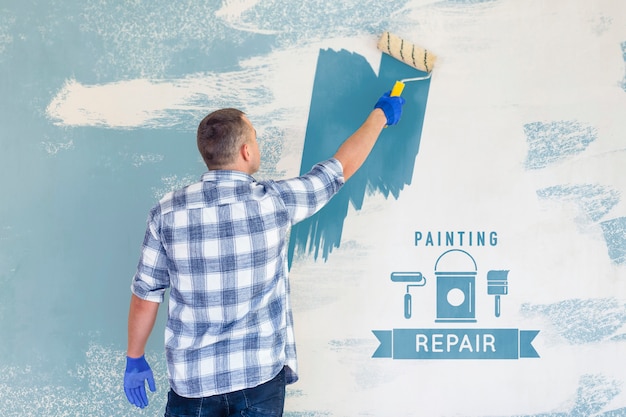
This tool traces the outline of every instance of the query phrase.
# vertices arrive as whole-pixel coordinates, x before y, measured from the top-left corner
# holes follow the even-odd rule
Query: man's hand
[[[387,125],[389,126],[394,125],[398,123],[401,117],[402,113],[402,108],[405,103],[405,99],[399,96],[390,96],[390,92],[388,92],[382,95],[374,107],[379,108],[383,111],[387,119]]]
[[[144,356],[136,358],[127,357],[125,374],[124,377],[124,389],[126,396],[130,403],[140,408],[145,408],[148,404],[148,400],[145,388],[145,381],[147,380],[149,387],[152,392],[156,391],[155,383],[152,371]]]

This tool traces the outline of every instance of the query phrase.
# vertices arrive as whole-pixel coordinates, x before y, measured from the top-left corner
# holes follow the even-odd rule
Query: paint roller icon
[[[488,287],[488,295],[495,295],[495,316],[500,318],[501,310],[501,302],[500,295],[508,295],[508,274],[509,270],[490,270],[487,275]]]
[[[410,292],[410,287],[420,287],[426,285],[426,280],[424,276],[419,272],[393,272],[391,275],[391,281],[396,282],[407,283],[406,290],[407,291],[404,297],[404,317],[407,319],[411,318],[412,312],[412,298]]]

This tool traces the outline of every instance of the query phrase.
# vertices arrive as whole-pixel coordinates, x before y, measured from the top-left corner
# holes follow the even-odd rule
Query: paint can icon
[[[477,271],[477,266],[473,257],[465,251],[460,249],[451,249],[440,255],[435,264],[437,303],[436,307],[437,311],[436,322],[476,322],[475,305],[475,283]]]

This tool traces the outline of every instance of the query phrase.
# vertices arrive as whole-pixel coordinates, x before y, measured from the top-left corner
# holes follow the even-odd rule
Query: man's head
[[[204,161],[210,170],[228,169],[241,171],[251,174],[257,171],[260,165],[260,154],[254,127],[242,111],[230,108],[215,111],[206,116],[199,125],[197,133],[197,145]]]

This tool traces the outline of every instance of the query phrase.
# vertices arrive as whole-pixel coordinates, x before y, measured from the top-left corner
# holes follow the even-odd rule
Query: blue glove
[[[136,358],[127,357],[125,374],[124,377],[124,389],[126,396],[130,403],[140,408],[145,408],[148,404],[148,400],[145,388],[145,381],[147,380],[149,387],[152,392],[156,391],[155,383],[152,371],[144,356]]]
[[[375,108],[380,108],[384,113],[387,119],[387,125],[389,126],[394,125],[398,123],[401,117],[402,113],[402,107],[406,102],[404,98],[400,96],[395,96],[391,97],[390,92],[386,92],[380,98],[374,107]]]

